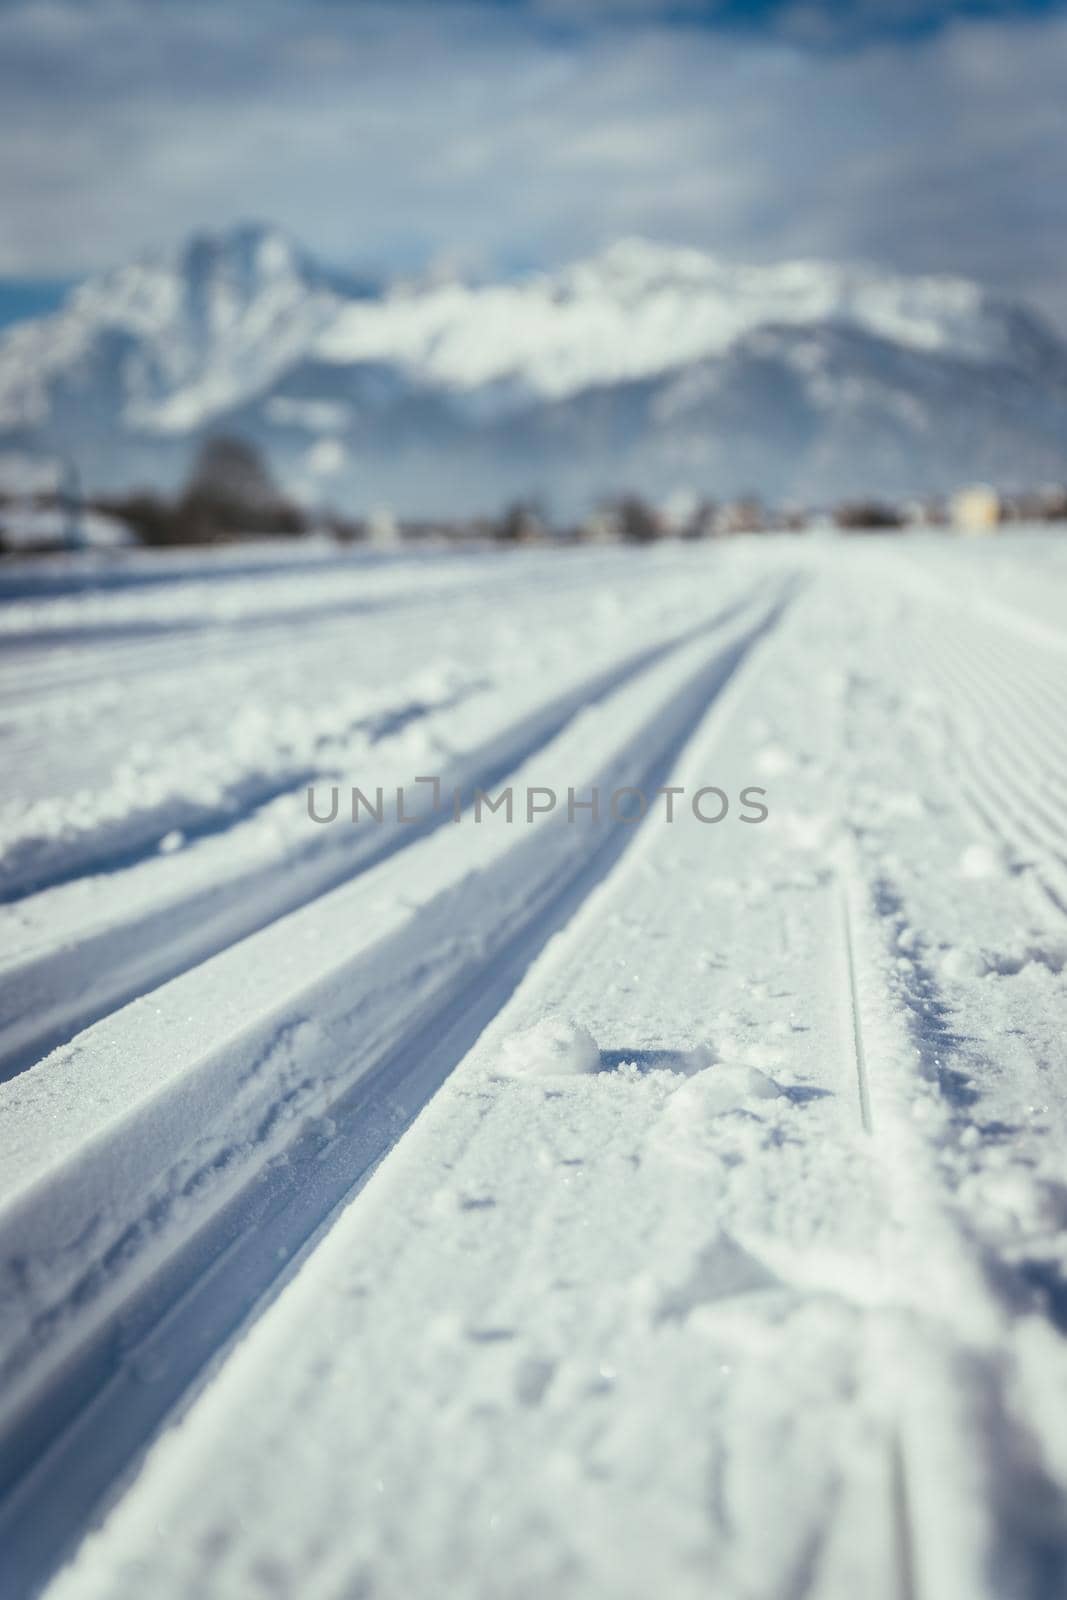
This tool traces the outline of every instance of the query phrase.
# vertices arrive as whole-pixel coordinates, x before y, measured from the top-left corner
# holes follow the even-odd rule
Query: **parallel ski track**
[[[548,940],[569,922],[643,829],[612,822],[574,874],[555,884],[503,947],[494,947],[463,982],[363,1079],[329,1108],[332,1133],[325,1139],[320,1125],[298,1134],[284,1155],[256,1171],[238,1195],[126,1303],[120,1317],[86,1341],[17,1422],[6,1439],[0,1481],[0,1548],[4,1553],[4,1600],[18,1600],[38,1592],[88,1526],[113,1501],[165,1418],[193,1393],[224,1350],[290,1277],[337,1210],[354,1194],[513,993]],[[665,782],[693,730],[758,643],[774,631],[796,588],[794,579],[777,589],[777,598],[731,645],[712,652],[699,681],[699,700],[642,777],[649,789]]]
[[[847,1032],[851,1039],[859,1121],[864,1134],[872,1140],[878,1136],[872,1109],[870,1071],[857,973],[858,969],[850,886],[845,875],[839,873],[840,934],[848,1018]],[[895,1427],[886,1442],[890,1494],[889,1514],[893,1531],[896,1589],[901,1600],[920,1600],[916,1569],[915,1532],[912,1519],[907,1460],[902,1431]]]
[[[355,548],[347,557],[337,549],[288,551],[283,556],[265,549],[250,557],[237,545],[231,558],[218,548],[203,556],[191,556],[188,550],[168,553],[160,551],[116,562],[106,556],[91,565],[42,562],[31,558],[0,575],[0,603],[157,589],[169,585],[271,578],[281,581],[294,577],[325,574],[338,568],[345,573],[371,573],[385,566],[400,566],[416,573],[427,558],[407,550],[402,554]]]
[[[223,886],[202,888],[184,900],[104,930],[69,947],[51,950],[0,973],[0,995],[38,993],[51,1001],[0,1033],[0,1082],[16,1076],[53,1049],[124,1004],[344,883],[448,821],[444,810],[415,826],[317,830],[303,856],[252,869]],[[596,703],[702,634],[712,635],[754,605],[766,591],[762,582],[705,622],[617,662],[539,708],[444,777],[445,788],[459,787],[469,801],[476,789],[493,787],[562,731],[586,707]],[[113,864],[113,868],[135,864],[137,857]]]
[[[219,799],[209,804],[188,801],[185,813],[172,803],[166,821],[150,810],[129,816],[100,833],[95,831],[71,841],[61,863],[35,869],[29,864],[0,876],[0,904],[9,904],[83,878],[124,870],[157,856],[161,831],[178,828],[186,843],[226,831],[246,821],[272,801],[324,779],[320,768],[312,763],[294,771],[249,773],[235,779]],[[481,686],[473,680],[458,687],[449,697],[427,703],[416,699],[395,703],[356,717],[335,735],[342,740],[362,739],[368,747],[395,736],[414,722],[449,711],[475,695]],[[119,849],[113,841],[120,826],[125,843]]]
[[[0,678],[17,671],[20,695],[81,686],[89,677],[112,674],[124,663],[141,671],[165,671],[170,664],[188,665],[191,633],[214,651],[268,651],[291,638],[291,627],[302,624],[328,627],[397,612],[439,611],[442,606],[474,602],[481,607],[498,595],[542,593],[549,597],[598,590],[596,573],[525,569],[520,579],[507,568],[507,557],[502,555],[500,570],[470,570],[470,585],[464,585],[458,577],[441,586],[431,585],[364,597],[354,593],[332,600],[323,598],[300,605],[280,605],[230,614],[200,605],[200,612],[143,619],[102,616],[91,623],[49,626],[47,616],[28,621],[26,627],[0,628]],[[75,647],[107,657],[99,663],[63,659],[63,652]]]
[[[1026,1490],[1009,1496],[995,1492],[987,1509],[992,1522],[993,1553],[998,1560],[1019,1565],[1011,1592],[1041,1600],[1064,1592],[1065,1560],[1061,1533],[1065,1508],[1061,1489],[1040,1464],[1026,1470]],[[866,921],[869,940],[879,940],[878,917],[872,902],[865,905],[870,889],[853,861],[838,878],[846,913],[842,917],[842,969],[853,976],[845,986],[848,995],[846,1032],[852,1032],[859,1121],[876,1149],[879,1141],[878,1068],[865,1043],[863,968],[860,963],[861,921]],[[902,1424],[890,1428],[886,1442],[888,1477],[895,1557],[894,1581],[900,1600],[935,1600],[919,1528],[926,1528],[925,1539],[938,1537],[912,1488],[916,1476],[910,1465],[908,1438]],[[999,1427],[1007,1439],[1026,1437],[1027,1417],[1016,1415],[1005,1391],[1002,1361],[997,1356],[984,1361],[979,1390],[990,1412],[986,1422],[991,1440]],[[885,1165],[892,1192],[899,1194],[909,1175],[898,1167],[899,1156]],[[978,1268],[994,1296],[1002,1292],[1004,1286],[984,1265]],[[971,1241],[965,1230],[957,1234],[958,1248],[968,1251]],[[911,1239],[912,1251],[922,1251],[922,1236]],[[943,1555],[932,1563],[934,1570],[944,1570]],[[922,1433],[918,1431],[912,1442],[921,1448]],[[1031,1497],[1038,1511],[1034,1514],[1026,1497]]]
[[[938,585],[926,585],[924,596],[937,610],[900,648],[910,670],[900,676],[904,682],[919,662],[927,685],[945,696],[938,718],[956,795],[989,843],[1037,894],[1030,899],[1055,921],[1067,915],[1067,664],[1048,625],[1032,621],[1018,608],[993,603],[971,610],[948,609],[949,596]],[[852,905],[844,882],[842,927],[849,986],[861,1122],[877,1142],[877,1066],[866,1053],[854,931],[863,912],[856,902],[862,876],[853,864],[850,874]],[[913,1509],[906,1439],[898,1428],[888,1441],[900,1600],[926,1600]],[[1011,1545],[1021,1540],[1015,1512],[998,1517],[1003,1538]],[[999,1413],[1004,1405],[994,1372],[989,1379],[993,1404]],[[1035,1492],[1049,1492],[1044,1479],[1035,1475]]]

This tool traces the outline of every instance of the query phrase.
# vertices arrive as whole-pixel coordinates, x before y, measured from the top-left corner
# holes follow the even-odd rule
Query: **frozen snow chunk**
[[[698,1091],[702,1106],[713,1114],[721,1110],[728,1110],[754,1099],[769,1099],[778,1097],[782,1092],[776,1081],[757,1064],[769,1065],[780,1060],[783,1053],[776,1047],[753,1044],[745,1049],[746,1060],[724,1058],[738,1049],[737,1041],[732,1038],[724,1041],[725,1051],[707,1042],[698,1045],[683,1057],[683,1069],[687,1075],[698,1079]]]
[[[827,840],[834,825],[834,820],[830,813],[806,812],[799,810],[788,810],[781,815],[788,844],[802,852],[823,852],[827,847]],[[797,887],[807,887],[807,884],[798,884]]]
[[[768,744],[757,753],[755,760],[757,768],[763,776],[780,776],[790,771],[796,765],[792,756],[782,745]]]
[[[717,1061],[697,1074],[692,1085],[700,1110],[706,1114],[715,1115],[740,1108],[751,1101],[778,1098],[782,1092],[776,1081],[758,1067],[738,1062]]]
[[[504,1041],[501,1051],[501,1067],[509,1076],[570,1076],[594,1073],[601,1069],[601,1057],[599,1047],[589,1031],[572,1020],[550,1015],[531,1027],[511,1036]]]
[[[979,1172],[964,1180],[961,1191],[973,1207],[984,1211],[1008,1230],[1026,1236],[1053,1236],[1062,1229],[1065,1211],[1065,1191],[1061,1185],[1044,1181],[1017,1166]]]
[[[779,1098],[784,1092],[769,1076],[756,1067],[720,1061],[691,1077],[672,1095],[664,1117],[654,1136],[655,1143],[674,1161],[690,1166],[704,1167],[717,1161],[733,1147],[739,1125],[735,1118],[740,1113],[756,1129],[763,1118],[754,1108],[757,1102]]]
[[[959,871],[961,876],[968,879],[979,879],[995,876],[1001,871],[1000,862],[994,850],[983,844],[974,844],[965,849],[960,856]]]
[[[706,1113],[713,1115],[743,1107],[748,1101],[778,1098],[781,1093],[779,1086],[771,1077],[755,1066],[741,1064],[719,1063],[711,1068],[702,1076],[703,1106]]]
[[[969,978],[985,976],[989,969],[985,960],[979,952],[969,948],[955,947],[946,951],[941,955],[939,964],[942,977],[950,981],[958,981]]]
[[[986,973],[1005,977],[1016,976],[1029,966],[1045,967],[1057,977],[1067,966],[1067,940],[1050,936],[1027,943],[1019,939],[1011,945],[999,951],[982,951]]]

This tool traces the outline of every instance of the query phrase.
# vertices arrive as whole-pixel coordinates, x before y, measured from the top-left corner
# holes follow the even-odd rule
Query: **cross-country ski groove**
[[[872,1113],[868,1057],[858,979],[857,955],[851,899],[856,878],[855,862],[850,862],[838,875],[838,891],[849,1026],[856,1080],[860,1126],[869,1139],[875,1136],[876,1128]],[[920,1600],[916,1577],[915,1539],[905,1450],[901,1431],[899,1425],[891,1427],[887,1443],[890,1508],[889,1512],[893,1535],[896,1587],[898,1600]]]
[[[899,1600],[922,1600],[916,1581],[915,1537],[903,1442],[898,1429],[893,1435],[890,1445],[893,1521],[896,1538],[896,1572]]]
[[[46,1054],[121,1006],[336,888],[449,822],[451,810],[427,815],[423,795],[409,786],[406,802],[421,821],[413,827],[392,823],[311,830],[304,850],[251,868],[221,884],[213,880],[175,900],[154,901],[145,909],[0,970],[0,1082],[18,1075]],[[627,657],[579,684],[499,733],[485,748],[471,752],[441,776],[444,792],[459,788],[467,805],[476,791],[494,788],[562,732],[582,711],[599,703],[691,643],[724,628],[758,604],[762,584],[704,622]]]
[[[378,1055],[352,1062],[335,1092],[301,1114],[295,1141],[269,1143],[246,1174],[155,1269],[134,1279],[105,1315],[67,1339],[63,1356],[38,1373],[36,1345],[57,1319],[52,1312],[30,1332],[29,1367],[17,1381],[4,1426],[7,1464],[0,1518],[0,1540],[7,1553],[10,1596],[29,1595],[41,1583],[195,1377],[270,1292],[280,1273],[380,1159],[507,999],[547,940],[571,918],[640,832],[615,821],[603,826],[592,851],[572,851],[547,873],[504,938],[457,972],[457,981],[427,1005],[408,1007],[407,1024]],[[777,622],[783,599],[721,646],[678,690],[630,749],[643,752],[629,779],[651,789],[664,781],[691,731],[752,649]],[[357,1049],[358,1035],[332,1040],[333,1051]],[[69,1306],[86,1299],[86,1288],[75,1286]],[[157,1377],[145,1385],[138,1376],[147,1365]]]
[[[397,613],[412,623],[421,615],[429,617],[445,603],[465,603],[463,566],[457,561],[457,569],[424,589],[417,584],[408,589],[398,586],[396,575],[390,573],[385,590],[367,592],[367,573],[355,572],[346,575],[360,581],[347,597],[336,597],[337,577],[327,578],[331,591],[309,593],[303,605],[294,605],[279,594],[278,603],[248,610],[220,608],[215,603],[217,593],[175,580],[170,604],[156,616],[129,619],[104,611],[89,622],[66,624],[58,620],[47,600],[38,608],[0,628],[0,676],[14,669],[8,657],[15,657],[21,675],[29,658],[52,648],[62,654],[73,647],[124,653],[130,660],[147,665],[158,651],[160,670],[168,658],[187,659],[191,638],[225,651],[268,648],[273,633],[279,642],[292,638],[292,627],[309,624],[337,627]],[[580,595],[591,587],[589,576],[578,564],[554,571],[549,563],[524,569],[525,591],[553,596]],[[497,573],[480,572],[477,591],[482,615],[498,600],[510,599],[515,580],[504,563]],[[45,672],[64,674],[64,667],[46,663]]]
[[[25,567],[0,574],[0,601],[79,597],[104,593],[155,590],[183,583],[271,578],[283,581],[302,575],[322,573],[327,564],[321,554],[287,551],[284,556],[243,553],[239,551],[208,560],[182,552],[158,554],[148,562],[94,564],[89,570],[66,570],[47,567]],[[332,553],[329,563],[343,572],[375,569],[389,559],[359,552],[348,557]]]
[[[461,577],[453,574],[432,598],[418,591],[390,590],[379,594],[356,592],[337,598],[320,594],[310,596],[303,605],[286,604],[281,594],[277,605],[235,614],[214,610],[210,604],[191,605],[185,615],[162,612],[158,617],[134,618],[103,614],[88,624],[63,624],[51,615],[46,601],[22,629],[15,625],[0,629],[0,668],[5,654],[86,644],[133,646],[163,644],[169,651],[172,636],[181,636],[187,650],[191,639],[277,630],[281,633],[305,622],[353,621],[392,612],[417,612],[460,594]],[[546,586],[555,591],[583,584],[582,573],[565,577],[545,571],[527,574],[529,587]],[[488,603],[497,592],[505,594],[513,579],[505,571],[482,582],[481,593]],[[182,598],[181,580],[173,585]]]
[[[281,774],[259,773],[239,775],[208,802],[169,803],[163,816],[150,809],[119,818],[64,846],[58,861],[40,863],[40,852],[27,852],[29,860],[20,864],[16,852],[9,852],[0,881],[0,906],[91,876],[119,873],[157,856],[161,835],[178,830],[185,846],[255,819],[270,802],[325,780],[320,765],[310,764]],[[430,715],[442,713],[473,697],[482,686],[474,679],[431,703],[409,699],[353,718],[336,736],[347,738],[362,736],[370,758],[374,747]]]
[[[897,1577],[902,1600],[925,1600],[966,1562],[973,1563],[972,1587],[984,1576],[1013,1571],[1009,1591],[1032,1600],[1059,1593],[1064,1571],[1063,1530],[1067,1529],[1067,1500],[1027,1432],[1033,1426],[1010,1393],[1011,1336],[1005,1338],[1002,1320],[1025,1316],[1029,1298],[1008,1262],[998,1260],[937,1180],[940,1164],[974,1139],[981,1124],[971,1077],[978,1062],[964,1035],[956,1033],[905,906],[888,881],[872,881],[868,867],[854,857],[847,871],[854,892],[851,928],[855,998],[861,1037],[867,1037],[864,1012],[872,1014],[872,1030],[890,1046],[883,1073],[872,1072],[870,1048],[864,1048],[874,1105],[873,1121],[891,1223],[887,1279],[909,1308],[915,1349],[927,1348],[955,1452],[976,1451],[983,1493],[998,1474],[998,1449],[1017,1450],[1030,1485],[1025,1496],[991,1496],[980,1540],[968,1546],[930,1516],[931,1472],[943,1471],[926,1438],[927,1421],[910,1396],[910,1373],[899,1387],[899,1421],[891,1425],[888,1445]],[[969,1302],[972,1321],[951,1302],[922,1291],[926,1250],[959,1262],[961,1298]],[[967,1407],[955,1412],[949,1395],[961,1369],[982,1395],[983,1416],[977,1437]],[[891,1352],[899,1336],[889,1324],[881,1332]],[[912,1049],[900,1051],[902,1022]]]
[[[851,1022],[851,1033],[861,1126],[867,1135],[873,1134],[867,1062],[857,984],[856,965],[848,887],[844,881],[839,879],[839,902],[844,955],[845,979]]]

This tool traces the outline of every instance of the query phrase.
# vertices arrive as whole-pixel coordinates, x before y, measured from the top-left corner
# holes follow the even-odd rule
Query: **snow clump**
[[[504,1041],[501,1051],[501,1064],[505,1073],[512,1076],[568,1076],[594,1073],[600,1070],[601,1057],[598,1045],[588,1030],[572,1020],[550,1015],[529,1028],[511,1036]]]

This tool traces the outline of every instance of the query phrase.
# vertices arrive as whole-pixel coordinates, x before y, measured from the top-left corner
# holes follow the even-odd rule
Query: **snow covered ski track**
[[[104,831],[145,840],[172,836],[173,824],[185,822],[180,839],[203,839],[203,849],[176,862],[136,845],[115,862],[106,897],[85,896],[85,882],[75,881],[66,895],[42,893],[32,906],[21,901],[13,916],[43,926],[43,941],[0,969],[0,1077],[11,1076],[110,1010],[353,876],[413,840],[411,827],[400,825],[319,833],[306,827],[305,792],[324,772],[334,777],[342,760],[373,762],[375,777],[394,778],[413,817],[423,810],[417,784],[409,783],[410,763],[420,751],[405,734],[429,709],[418,702],[382,713],[370,738],[360,738],[364,724],[356,725],[354,747],[340,754],[334,740],[295,770],[283,750],[284,776],[259,773],[222,828],[211,814],[190,829],[185,800],[176,807],[173,795],[147,815],[119,812]],[[687,627],[547,696],[543,684],[510,699],[512,713],[528,697],[527,713],[493,727],[503,708],[487,704],[479,682],[438,701],[430,744],[444,792],[466,796],[496,784],[569,723],[577,713],[609,695],[688,638],[699,636],[734,613],[736,603],[711,621]],[[98,828],[77,840],[77,858],[92,861],[100,848]],[[75,877],[68,864],[73,844],[59,851],[68,859],[59,881]],[[422,818],[420,829],[439,825],[446,813]],[[64,927],[63,943],[55,942],[55,925]]]
[[[8,661],[27,666],[40,717],[11,712],[4,732],[39,788],[7,821],[8,904],[0,909],[3,1178],[0,1182],[0,1549],[5,1597],[223,1596],[721,1597],[725,1600],[1056,1600],[1067,1591],[1067,1111],[1062,1048],[1067,957],[1067,654],[1051,595],[1067,596],[1067,566],[1054,544],[1028,537],[999,547],[996,601],[981,585],[983,552],[932,543],[746,546],[446,562],[345,569],[356,622],[327,574],[300,569],[309,630],[259,620],[295,609],[270,563],[225,576],[233,619],[203,633],[204,704],[166,641],[167,616],[187,630],[211,573],[103,592],[26,594],[12,604]],[[474,789],[766,789],[767,822],[706,824],[685,800],[636,824],[611,813],[471,818]],[[314,827],[303,813],[302,782],[400,786],[435,770],[467,805],[424,826]],[[142,772],[181,738],[193,775],[145,794],[114,766],[124,726],[143,741]],[[253,713],[254,734],[224,769],[195,746]],[[65,664],[40,642],[46,629],[79,641]],[[113,647],[137,681],[118,691],[104,658]],[[93,703],[70,703],[82,652]],[[150,599],[152,639],[140,655],[138,607]],[[77,765],[62,746],[74,728],[86,745]],[[412,666],[412,627],[433,670]]]

